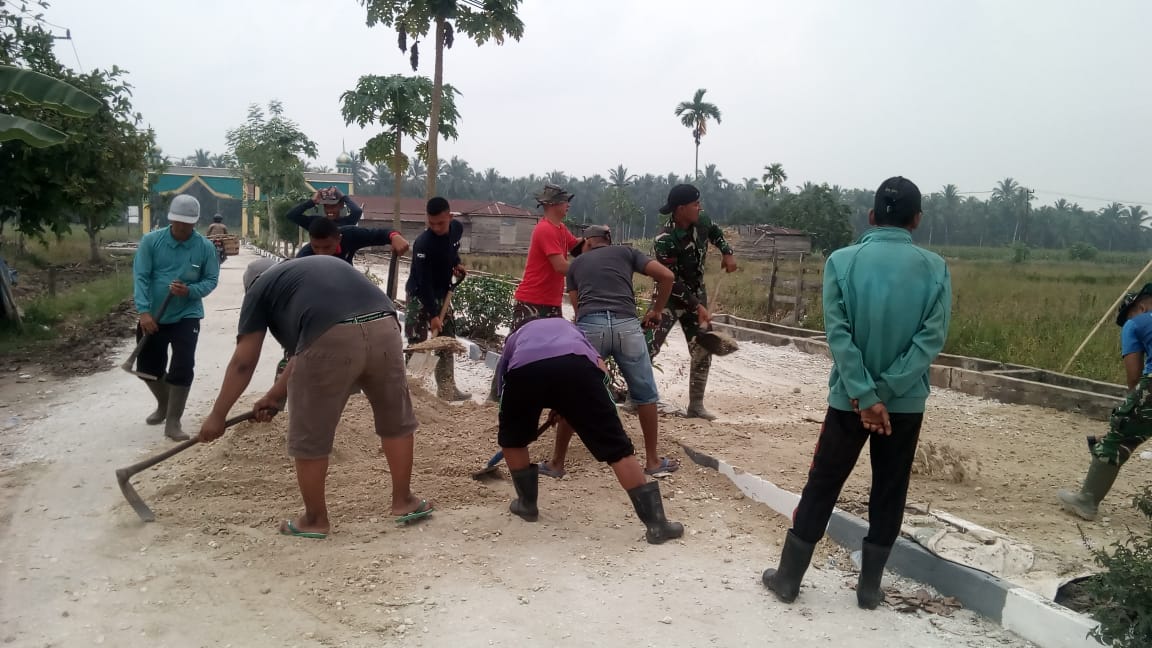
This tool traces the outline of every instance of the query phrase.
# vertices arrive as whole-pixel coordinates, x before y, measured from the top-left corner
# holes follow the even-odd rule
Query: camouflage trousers
[[[1149,396],[1149,390],[1152,385],[1152,374],[1142,377],[1134,389],[1127,394],[1123,402],[1111,411],[1109,432],[1093,446],[1091,452],[1098,459],[1113,465],[1123,465],[1135,450],[1139,446],[1152,436],[1152,400]]]
[[[562,306],[553,306],[527,303],[527,302],[516,301],[514,305],[512,319],[510,327],[509,335],[517,330],[525,323],[532,320],[546,318],[563,317]]]
[[[697,344],[694,339],[700,330],[700,324],[696,311],[683,308],[667,307],[657,328],[645,330],[650,356],[655,359],[673,328],[678,321],[687,342],[690,354],[689,381],[689,395],[690,403],[698,403],[702,401],[710,370],[713,355]],[[700,287],[693,292],[701,304],[707,306],[707,295],[704,288]]]
[[[509,336],[526,323],[535,319],[550,318],[563,318],[562,306],[556,306],[533,304],[516,300],[514,304],[512,319],[510,325]],[[492,402],[498,402],[498,396],[496,392],[496,375],[494,374],[490,384],[488,400]]]
[[[645,334],[650,354],[654,358],[658,355],[673,327],[679,322],[681,329],[690,345],[700,329],[697,311],[669,306],[665,309],[659,325],[654,329],[646,329]],[[701,304],[707,306],[707,295],[705,289],[702,287],[693,292]]]
[[[425,310],[419,297],[413,296],[408,299],[405,321],[405,335],[409,344],[413,344],[426,341],[429,336],[429,323],[431,318]],[[440,335],[449,336],[456,336],[455,320],[450,311],[446,316]],[[435,306],[438,313],[444,300],[437,300]]]
[[[429,329],[430,317],[423,307],[421,300],[416,296],[411,296],[408,301],[405,320],[405,335],[409,344],[414,344],[426,341],[429,337]],[[448,393],[455,389],[454,370],[454,354],[449,351],[436,352],[437,362],[434,371],[435,380],[441,397],[450,399],[455,396]],[[455,321],[450,310],[446,315],[439,335],[455,337],[456,333]],[[443,304],[443,300],[436,300],[437,313]],[[408,354],[406,360],[411,358],[413,354]]]

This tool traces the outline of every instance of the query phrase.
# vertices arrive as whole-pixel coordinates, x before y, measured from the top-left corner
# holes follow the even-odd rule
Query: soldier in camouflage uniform
[[[405,320],[405,334],[410,345],[428,340],[429,334],[456,337],[455,322],[451,312],[446,313],[442,321],[439,315],[448,293],[453,276],[463,278],[466,273],[458,253],[463,233],[463,224],[453,219],[448,201],[441,197],[434,197],[427,202],[427,229],[417,237],[412,247],[413,254],[406,289],[408,304]],[[445,350],[437,353],[438,359],[435,370],[438,397],[447,401],[458,401],[470,399],[472,395],[457,388],[455,381],[453,352]]]
[[[672,188],[666,204],[659,211],[670,218],[655,240],[653,257],[674,272],[675,281],[668,305],[658,326],[646,332],[650,353],[653,358],[658,354],[673,326],[678,322],[688,342],[691,357],[687,416],[712,420],[716,417],[706,410],[703,403],[712,355],[695,342],[695,336],[701,329],[710,327],[710,315],[707,309],[707,296],[704,284],[704,267],[709,241],[723,254],[722,266],[726,272],[734,272],[737,268],[733,252],[719,227],[701,214],[700,193],[693,185],[681,184]]]
[[[1121,328],[1121,352],[1126,372],[1129,391],[1123,402],[1112,411],[1109,422],[1109,432],[1101,440],[1089,436],[1090,465],[1080,491],[1060,490],[1058,495],[1062,508],[1088,521],[1096,519],[1099,505],[1114,484],[1120,469],[1140,445],[1152,436],[1152,337],[1152,282],[1144,286],[1140,292],[1126,294],[1119,307],[1116,322]]]

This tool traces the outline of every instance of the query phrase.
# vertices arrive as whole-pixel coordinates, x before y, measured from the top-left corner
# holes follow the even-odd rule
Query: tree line
[[[494,168],[474,169],[466,160],[456,157],[439,162],[438,192],[448,198],[498,201],[534,210],[533,194],[546,182],[561,184],[576,194],[568,215],[574,223],[608,223],[626,238],[650,238],[664,221],[656,210],[663,204],[671,186],[682,182],[695,184],[701,191],[705,214],[723,224],[767,224],[805,229],[821,240],[820,248],[835,249],[868,229],[867,215],[874,202],[874,190],[808,182],[793,186],[787,184],[787,175],[780,163],[766,164],[762,177],[728,180],[715,164],[706,165],[698,177],[634,173],[623,163],[591,176],[573,176],[559,170],[524,176],[505,176]],[[1018,244],[1039,248],[1067,248],[1078,243],[1109,251],[1139,251],[1152,247],[1148,210],[1141,205],[1126,205],[1115,202],[1093,211],[1065,198],[1048,205],[1037,205],[1034,192],[1008,177],[983,194],[963,195],[953,183],[933,191],[922,185],[924,217],[913,239],[924,245],[994,247]],[[392,195],[395,178],[387,165],[372,165],[353,154],[354,192],[367,195]],[[402,196],[423,196],[428,169],[420,159],[412,158],[402,179]]]

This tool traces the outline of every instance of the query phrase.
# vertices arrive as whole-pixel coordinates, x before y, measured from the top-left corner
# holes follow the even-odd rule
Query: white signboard
[[[130,206],[127,208],[128,222],[130,224],[137,224],[140,222],[139,213],[139,206]]]

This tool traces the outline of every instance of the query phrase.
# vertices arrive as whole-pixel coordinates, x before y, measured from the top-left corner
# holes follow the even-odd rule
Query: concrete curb
[[[929,378],[932,386],[949,389],[1006,403],[1036,406],[1074,412],[1105,421],[1117,403],[1127,393],[1123,386],[1100,382],[1025,366],[1001,363],[989,360],[940,353],[930,368]],[[714,327],[740,341],[754,342],[776,346],[793,346],[798,350],[810,354],[831,357],[823,332],[803,329],[720,314],[713,319]]]
[[[1097,624],[1094,620],[1056,604],[1000,578],[936,556],[915,543],[901,537],[894,546],[887,566],[889,570],[907,578],[930,585],[943,595],[956,597],[964,606],[1043,648],[1098,648],[1101,644],[1087,635]],[[722,460],[680,444],[687,456],[696,464],[716,470],[727,478],[748,497],[763,504],[790,520],[800,497],[760,477],[739,469]],[[850,551],[858,550],[868,528],[866,520],[836,508],[827,529],[827,536]]]

